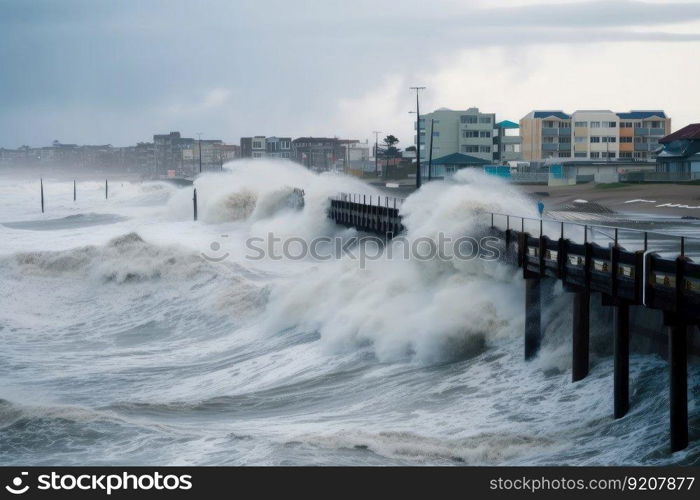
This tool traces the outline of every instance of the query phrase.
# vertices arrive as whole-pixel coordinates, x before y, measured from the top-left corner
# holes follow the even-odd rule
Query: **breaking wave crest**
[[[169,246],[162,246],[146,243],[136,232],[113,238],[106,246],[86,246],[63,251],[48,251],[26,252],[15,255],[12,260],[18,270],[30,274],[83,276],[106,281],[113,281],[119,283],[135,282],[165,278],[176,278],[183,279],[190,278],[206,270],[207,264],[201,257],[178,248]]]

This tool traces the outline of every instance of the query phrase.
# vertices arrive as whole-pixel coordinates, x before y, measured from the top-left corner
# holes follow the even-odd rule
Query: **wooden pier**
[[[613,389],[614,399],[613,416],[617,419],[625,416],[630,407],[629,394],[630,306],[640,306],[662,311],[668,341],[670,420],[670,442],[672,451],[682,450],[688,446],[688,388],[687,375],[689,327],[700,325],[700,266],[685,255],[685,237],[679,237],[678,254],[673,258],[664,258],[648,244],[648,236],[656,233],[643,230],[644,249],[631,251],[620,245],[618,232],[631,230],[626,228],[537,219],[507,214],[485,213],[484,232],[498,237],[501,242],[501,261],[520,267],[525,284],[525,311],[524,358],[530,359],[536,356],[542,340],[542,325],[541,282],[546,279],[561,281],[565,290],[572,295],[572,381],[576,382],[586,377],[589,370],[589,350],[590,298],[592,293],[600,293],[602,304],[613,308],[613,342],[614,360]],[[329,217],[340,224],[387,237],[398,235],[404,229],[399,211],[402,200],[353,194],[342,194],[330,200]],[[614,234],[607,248],[588,240],[589,231],[604,229]],[[565,237],[565,228],[572,225],[583,228],[582,242]],[[548,236],[543,230],[543,222],[558,225],[559,237]],[[526,221],[538,224],[540,230],[534,235],[525,230]]]

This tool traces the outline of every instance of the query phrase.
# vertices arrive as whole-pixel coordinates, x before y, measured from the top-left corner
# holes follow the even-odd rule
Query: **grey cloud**
[[[428,9],[425,1],[381,2],[365,0],[346,2],[222,0],[197,2],[124,0],[117,2],[0,0],[0,146],[16,146],[22,143],[42,144],[56,138],[66,141],[128,143],[147,139],[153,132],[179,128],[189,134],[200,130],[230,140],[251,133],[295,134],[300,119],[322,122],[341,96],[357,96],[375,86],[387,72],[411,76],[430,67],[437,56],[467,48],[537,44],[641,41],[646,42],[697,42],[700,35],[662,32],[660,26],[700,19],[700,5],[622,1],[505,8],[479,8],[454,2],[433,1]],[[233,98],[219,109],[195,110],[194,106],[208,90],[220,87],[230,90]],[[643,33],[632,30],[633,26],[651,27],[653,32]],[[174,106],[183,111],[174,116],[166,111]]]

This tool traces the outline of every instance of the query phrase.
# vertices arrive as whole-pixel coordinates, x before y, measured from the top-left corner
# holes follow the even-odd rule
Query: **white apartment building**
[[[574,112],[571,116],[571,122],[573,126],[573,157],[589,159],[615,159],[620,157],[619,142],[619,126],[620,120],[616,112],[608,110],[581,110]]]
[[[418,132],[414,138],[415,145],[420,138],[421,156],[421,161],[427,161],[429,154],[430,143],[432,139],[432,155],[434,159],[456,153],[460,153],[487,160],[494,161],[494,154],[498,148],[494,145],[495,113],[481,113],[478,108],[470,108],[466,110],[453,110],[446,108],[440,108],[434,112],[421,115],[420,120],[420,127],[414,123],[414,127]],[[431,119],[433,126],[432,138],[428,137],[431,129]]]

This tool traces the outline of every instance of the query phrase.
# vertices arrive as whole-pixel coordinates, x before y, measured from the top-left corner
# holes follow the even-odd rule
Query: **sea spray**
[[[483,259],[419,261],[387,257],[387,247],[363,269],[348,256],[328,261],[247,259],[245,240],[271,233],[281,238],[330,236],[349,241],[358,232],[335,225],[326,215],[328,197],[346,191],[375,196],[380,192],[359,180],[332,174],[315,175],[297,164],[263,161],[233,162],[229,173],[200,175],[195,182],[204,202],[213,206],[237,193],[253,193],[256,207],[245,217],[223,222],[191,221],[191,188],[110,182],[110,201],[106,204],[99,183],[73,203],[69,184],[57,191],[49,178],[46,186],[55,218],[84,213],[111,213],[124,218],[119,223],[45,231],[0,227],[3,246],[0,261],[0,340],[2,344],[0,412],[10,414],[0,435],[0,464],[357,464],[638,464],[699,463],[698,440],[682,453],[668,454],[666,362],[656,356],[634,355],[631,362],[632,407],[625,419],[613,420],[611,390],[612,361],[603,349],[593,356],[590,376],[572,385],[566,365],[569,358],[568,294],[556,288],[543,313],[544,341],[540,356],[531,362],[522,361],[523,306],[522,280],[516,269]],[[451,180],[428,183],[403,206],[410,242],[442,233],[450,236],[479,233],[489,225],[488,210],[532,214],[534,204],[504,184],[465,170]],[[0,185],[2,221],[27,221],[36,216],[36,184]],[[304,208],[284,204],[289,188],[305,190]],[[689,364],[689,387],[698,387],[698,365]],[[690,419],[697,417],[697,402],[689,400]],[[593,353],[597,352],[595,326],[591,323]]]

